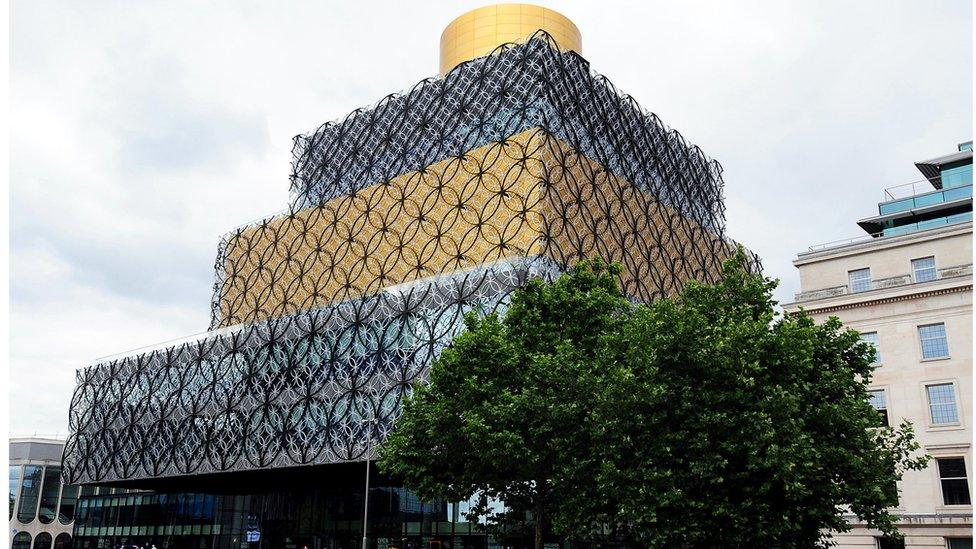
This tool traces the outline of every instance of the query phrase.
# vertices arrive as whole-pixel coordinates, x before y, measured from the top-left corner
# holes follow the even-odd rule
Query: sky
[[[126,2],[11,2],[10,378],[10,434],[65,434],[75,371],[101,357],[201,332],[207,328],[217,242],[225,232],[286,207],[292,138],[437,73],[439,33],[454,17],[486,1]],[[885,188],[922,179],[912,162],[947,154],[972,136],[972,6],[968,0],[927,2],[884,0],[615,2],[547,0],[539,3],[569,16],[582,31],[583,53],[593,68],[723,165],[728,234],[760,255],[767,275],[783,280],[775,296],[787,303],[800,288],[792,259],[812,245],[859,235],[855,221],[873,214]]]

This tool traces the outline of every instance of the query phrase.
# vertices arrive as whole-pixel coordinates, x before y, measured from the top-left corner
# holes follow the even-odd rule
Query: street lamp
[[[377,418],[361,419],[361,425],[367,425],[367,442],[365,458],[366,469],[365,480],[364,507],[363,531],[362,542],[362,549],[367,549],[368,504],[370,464],[370,453],[372,446],[372,427],[378,423]]]

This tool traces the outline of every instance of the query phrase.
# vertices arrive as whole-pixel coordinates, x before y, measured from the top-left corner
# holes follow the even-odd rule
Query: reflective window
[[[937,271],[934,257],[930,256],[925,258],[915,259],[911,261],[913,275],[915,282],[923,282],[937,279]]]
[[[67,533],[61,533],[55,538],[54,543],[54,549],[71,549],[71,535]]]
[[[18,506],[18,520],[23,523],[29,523],[35,519],[42,477],[43,467],[35,465],[26,465],[24,468],[23,480],[21,486],[21,491]]]
[[[949,188],[973,184],[973,164],[966,165],[958,166],[941,170],[941,178],[943,188]]]
[[[889,422],[886,402],[886,398],[884,390],[871,390],[868,392],[869,396],[869,401],[871,404],[880,414],[883,426],[888,426]]]
[[[972,538],[946,538],[947,545],[947,549],[973,549],[973,542]]]
[[[880,364],[882,360],[880,351],[879,340],[877,332],[867,332],[859,334],[861,341],[871,344],[874,349],[874,353],[873,357],[868,357],[871,361],[872,364]]]
[[[46,466],[44,474],[44,480],[41,493],[40,504],[38,515],[39,520],[44,524],[49,524],[54,521],[60,492],[61,484],[60,480],[61,470],[61,466]],[[35,546],[37,542],[35,539]]]
[[[953,384],[942,384],[930,385],[926,387],[928,398],[932,424],[951,424],[959,421]]]
[[[31,537],[29,533],[25,532],[18,532],[13,538],[11,546],[12,549],[31,549]]]
[[[69,524],[74,520],[74,516],[78,490],[78,485],[67,485],[63,487],[58,514],[60,524]]]
[[[883,231],[884,236],[890,236],[911,233],[952,224],[972,221],[973,217],[972,212],[964,212],[949,216],[936,218],[904,225],[892,226],[887,226]],[[970,186],[967,190],[971,190]]]
[[[921,345],[923,359],[944,358],[949,356],[949,352],[945,325],[942,323],[929,325],[919,326],[918,329]]]
[[[35,538],[33,548],[36,549],[52,549],[52,537],[49,533],[45,532],[40,532]]]
[[[9,468],[9,515],[8,520],[12,519],[17,495],[17,490],[20,482],[21,466],[19,465],[11,465]]]
[[[946,458],[937,460],[943,496],[944,505],[969,505],[971,502],[964,458]]]
[[[869,268],[868,268],[849,271],[850,292],[854,293],[866,291],[871,289],[871,277]]]

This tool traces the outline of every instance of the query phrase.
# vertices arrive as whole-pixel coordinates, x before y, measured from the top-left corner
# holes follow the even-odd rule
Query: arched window
[[[66,525],[71,523],[74,519],[75,510],[77,499],[78,489],[78,485],[65,485],[62,491],[58,515],[60,523]]]
[[[71,535],[67,533],[61,533],[55,538],[54,543],[54,549],[71,549],[72,543]]]
[[[31,549],[31,537],[29,533],[25,532],[18,532],[13,538],[12,542],[11,549]]]
[[[41,492],[40,504],[38,516],[41,523],[46,524],[53,522],[56,514],[61,485],[60,479],[61,471],[61,467],[57,465],[50,465],[45,468],[44,476],[44,480]],[[35,547],[37,544],[37,540],[35,540]],[[39,535],[37,539],[41,539]]]
[[[52,543],[52,537],[50,533],[46,532],[40,532],[35,538],[33,548],[36,549],[51,549]]]
[[[22,523],[27,524],[34,520],[36,514],[41,483],[43,467],[36,465],[28,465],[24,467],[23,481],[22,479],[18,509],[18,520]]]

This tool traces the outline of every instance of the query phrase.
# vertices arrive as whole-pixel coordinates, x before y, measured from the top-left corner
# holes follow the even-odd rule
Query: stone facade
[[[963,458],[969,482],[972,478],[972,392],[973,388],[972,305],[972,222],[899,236],[885,237],[800,254],[794,262],[800,273],[801,291],[794,302],[783,307],[788,314],[803,309],[819,322],[836,315],[849,327],[877,337],[879,361],[871,387],[882,391],[890,425],[911,421],[924,451],[933,458],[926,470],[907,473],[899,484],[899,506],[894,510],[901,518],[899,525],[907,548],[946,548],[951,538],[972,538],[972,505],[945,505],[938,459]],[[951,384],[959,421],[934,423],[927,386]],[[949,355],[924,359],[920,338],[919,326],[944,324]],[[852,519],[855,528],[848,534],[835,535],[839,548],[880,547],[879,533]],[[935,280],[918,281],[911,260],[935,257]],[[849,271],[870,268],[870,289],[853,293],[849,284]]]

